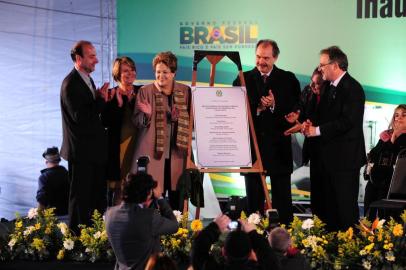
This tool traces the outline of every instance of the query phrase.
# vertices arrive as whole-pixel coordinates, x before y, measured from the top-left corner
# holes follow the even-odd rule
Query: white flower
[[[313,227],[314,227],[314,221],[311,219],[306,219],[302,224],[302,229],[307,230]]]
[[[255,224],[255,225],[259,224],[261,220],[260,216],[256,213],[252,213],[248,218],[248,223]]]
[[[101,237],[101,233],[102,232],[98,231],[92,236],[96,239],[99,239]]]
[[[74,241],[70,239],[66,239],[63,243],[64,248],[67,250],[72,250],[74,247]]]
[[[8,246],[12,249],[15,244],[16,244],[17,240],[13,238],[9,241]]]
[[[178,211],[179,210],[174,210],[173,213],[176,218],[178,223],[181,222],[183,217],[182,212]]]
[[[62,222],[58,224],[57,225],[57,226],[60,230],[63,235],[66,236],[67,236],[67,235],[69,231],[67,224],[66,224]]]
[[[37,217],[38,213],[38,209],[36,208],[32,208],[30,209],[29,209],[28,213],[28,217],[29,219],[33,219],[33,218]]]
[[[364,259],[362,264],[364,268],[365,269],[370,270],[371,268],[371,263],[369,261],[365,260]]]
[[[384,219],[383,219],[379,220],[379,221],[376,228],[378,229],[382,228],[383,224],[387,221]]]
[[[25,231],[23,233],[24,236],[28,236],[29,235],[34,231],[35,231],[35,227],[34,226],[30,226],[28,227],[27,227]]]
[[[393,261],[395,261],[395,257],[392,251],[388,251],[387,253],[386,251],[385,257],[387,261],[395,262]]]
[[[88,253],[92,252],[92,249],[91,248],[87,248],[86,247],[85,252]]]

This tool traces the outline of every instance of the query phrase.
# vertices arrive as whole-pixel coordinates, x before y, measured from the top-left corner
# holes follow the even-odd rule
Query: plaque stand
[[[192,135],[194,120],[193,101],[191,104],[189,128],[189,139],[187,152],[186,169],[196,169],[203,173],[225,172],[240,173],[259,173],[260,175],[266,202],[266,208],[268,209],[272,208],[271,202],[265,179],[267,174],[264,170],[258,146],[254,127],[249,104],[248,96],[246,96],[246,103],[248,116],[250,135],[254,148],[256,159],[255,163],[249,168],[239,167],[241,168],[198,168],[192,159]],[[197,64],[206,57],[211,65],[209,86],[213,88],[214,82],[217,63],[221,61],[226,56],[237,65],[241,86],[245,87],[245,80],[243,74],[239,53],[235,51],[211,51],[195,50],[194,56],[192,78],[192,87],[196,87],[197,77]],[[188,212],[188,200],[187,197],[184,201],[184,212]],[[200,207],[197,207],[195,217],[200,218]]]

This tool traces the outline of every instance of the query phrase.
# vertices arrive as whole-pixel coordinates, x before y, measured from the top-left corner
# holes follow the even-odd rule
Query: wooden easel
[[[248,96],[246,96],[246,101],[248,116],[250,134],[252,139],[255,153],[257,159],[251,168],[198,168],[192,160],[192,134],[194,121],[193,102],[191,105],[189,124],[189,137],[186,165],[186,169],[196,169],[204,173],[222,172],[249,173],[258,173],[260,174],[266,201],[266,206],[268,209],[272,208],[271,202],[265,179],[266,177],[261,158],[258,146],[254,127],[249,104]],[[245,80],[243,74],[239,53],[234,51],[209,51],[195,50],[193,65],[192,82],[191,87],[196,86],[197,78],[197,66],[199,62],[205,58],[209,61],[211,65],[209,86],[213,88],[214,82],[217,63],[221,61],[226,56],[237,65],[241,86],[245,86]],[[188,212],[188,199],[185,199],[184,204],[184,211]],[[196,218],[200,218],[200,207],[196,207]]]

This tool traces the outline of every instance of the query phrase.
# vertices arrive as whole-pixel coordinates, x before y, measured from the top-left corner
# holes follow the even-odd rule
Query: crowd
[[[153,83],[142,86],[134,85],[136,78],[136,66],[131,58],[123,56],[115,60],[112,74],[117,86],[109,89],[108,83],[97,89],[90,75],[98,62],[95,47],[89,41],[78,41],[70,53],[74,67],[62,82],[61,101],[63,140],[60,154],[56,147],[47,149],[44,155],[47,166],[41,173],[37,198],[40,208],[56,207],[58,215],[68,214],[70,230],[79,232],[78,224],[89,224],[93,211],[106,212],[106,229],[117,260],[117,269],[157,269],[176,269],[168,257],[159,255],[159,236],[176,232],[178,225],[171,209],[182,209],[183,201],[177,189],[178,180],[185,169],[186,150],[190,141],[189,134],[191,92],[189,86],[176,82],[177,58],[172,52],[159,52],[151,63],[156,76]],[[328,230],[345,230],[359,221],[358,194],[360,169],[367,163],[363,129],[365,95],[361,84],[348,73],[348,57],[339,47],[333,46],[320,50],[320,63],[311,75],[311,83],[301,91],[299,82],[293,73],[275,66],[280,50],[275,41],[267,39],[258,41],[255,52],[256,65],[252,70],[243,72],[254,129],[266,175],[270,177],[273,207],[278,210],[281,223],[288,224],[293,220],[291,188],[291,174],[293,170],[291,135],[300,131],[305,137],[303,152],[304,164],[310,161],[311,211],[327,224]],[[287,256],[291,241],[287,232],[280,227],[271,231],[268,241],[257,234],[254,227],[241,220],[239,230],[228,233],[224,248],[225,261],[222,265],[210,258],[209,249],[222,232],[229,231],[230,218],[222,214],[203,230],[194,242],[191,254],[192,269],[309,269],[300,256]],[[397,154],[406,146],[406,105],[402,104],[396,108],[388,130],[383,132],[377,145],[368,156],[368,162],[375,165],[366,174],[369,181],[366,188],[365,203],[366,210],[371,202],[386,197]],[[263,214],[265,193],[259,174],[245,174],[248,214],[256,212]],[[149,172],[141,172],[137,161],[144,156],[149,156]],[[59,165],[60,155],[68,162],[68,171]],[[239,77],[232,84],[238,86],[242,84]],[[370,219],[377,213],[370,211]],[[259,158],[252,154],[253,161]]]

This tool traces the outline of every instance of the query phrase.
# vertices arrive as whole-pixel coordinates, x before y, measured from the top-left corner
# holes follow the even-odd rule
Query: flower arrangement
[[[188,217],[187,213],[183,214],[179,211],[174,211],[174,214],[177,219],[179,226],[178,231],[174,234],[170,235],[162,236],[161,240],[161,244],[166,255],[179,262],[187,261],[191,250],[192,241],[196,236],[203,228],[203,223],[199,220],[193,220],[190,224],[188,229]]]
[[[53,208],[42,210],[35,208],[30,209],[26,218],[21,218],[18,214],[14,226],[14,230],[9,236],[7,246],[0,246],[0,260],[14,260],[18,259],[31,260],[63,260],[86,261],[94,262],[102,260],[113,261],[114,255],[108,241],[103,219],[100,213],[95,211],[92,217],[93,225],[88,227],[80,224],[81,232],[80,236],[76,236],[71,232],[66,224],[62,222],[58,223]]]
[[[59,235],[56,224],[57,220],[54,214],[54,209],[52,208],[40,211],[36,208],[31,208],[28,213],[28,217],[22,218],[17,215],[14,230],[10,237],[8,244],[11,259],[20,259],[43,260],[51,258],[56,253]]]

